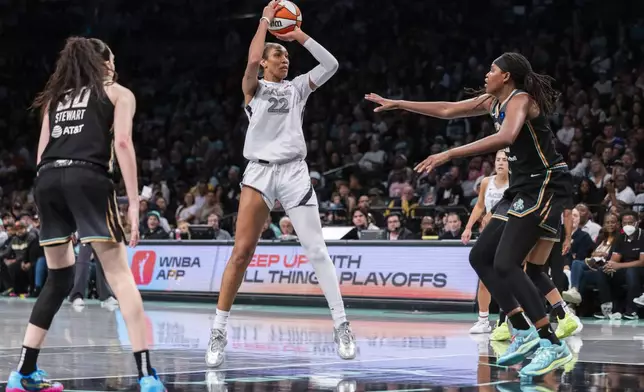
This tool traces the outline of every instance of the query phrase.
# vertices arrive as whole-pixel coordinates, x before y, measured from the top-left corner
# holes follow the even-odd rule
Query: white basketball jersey
[[[495,205],[501,200],[505,191],[508,187],[509,183],[501,188],[497,187],[495,181],[496,175],[494,175],[489,177],[488,185],[485,191],[485,206],[486,212],[490,212]]]
[[[306,102],[312,91],[310,87],[308,73],[297,77],[291,81],[283,81],[278,83],[260,80],[254,97],[246,107],[245,111],[249,119],[249,126],[247,131],[243,153],[245,158],[252,161],[263,160],[273,163],[287,162],[297,159],[305,159],[307,152],[302,128],[303,114]]]

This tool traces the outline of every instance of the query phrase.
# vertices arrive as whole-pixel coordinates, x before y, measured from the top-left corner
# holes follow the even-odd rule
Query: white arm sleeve
[[[311,82],[319,87],[328,81],[336,72],[339,66],[337,59],[321,45],[311,38],[309,38],[303,45],[313,56],[320,64],[308,73]]]

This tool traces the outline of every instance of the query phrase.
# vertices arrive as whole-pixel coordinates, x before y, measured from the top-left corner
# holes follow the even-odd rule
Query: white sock
[[[571,271],[567,269],[563,269],[565,270],[563,271],[568,280],[568,283],[570,289],[571,277]]]
[[[298,236],[300,242],[309,261],[314,269],[319,285],[328,303],[334,323],[336,329],[347,320],[339,285],[335,267],[329,255],[328,250],[324,241],[319,215],[318,208],[314,206],[300,206],[289,210],[287,213]]]
[[[479,310],[478,319],[480,321],[488,321],[489,313],[490,312],[480,312]]]
[[[230,311],[224,311],[217,309],[216,312],[215,319],[213,323],[213,328],[215,329],[219,329],[226,330],[228,318],[230,314]]]

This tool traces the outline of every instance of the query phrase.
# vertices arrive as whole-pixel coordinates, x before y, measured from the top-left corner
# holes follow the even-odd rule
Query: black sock
[[[531,327],[523,312],[521,311],[507,317],[509,318],[512,325],[515,329],[522,330],[527,330]]]
[[[154,374],[151,366],[149,355],[149,350],[146,350],[138,352],[134,352],[134,355],[137,366],[137,369],[139,374],[139,378],[150,376]]]
[[[557,344],[558,346],[561,342],[560,341],[556,336],[552,329],[551,325],[549,323],[537,329],[540,338],[549,340],[552,344]]]
[[[507,314],[505,312],[501,310],[499,313],[499,324],[506,322],[507,318]]]
[[[554,313],[558,319],[562,319],[565,318],[566,314],[565,309],[565,303],[562,301],[561,301],[553,305],[552,306],[552,313]]]
[[[36,371],[36,366],[37,360],[40,350],[23,346],[21,354],[20,361],[18,366],[18,370],[20,374],[25,376],[30,374]]]

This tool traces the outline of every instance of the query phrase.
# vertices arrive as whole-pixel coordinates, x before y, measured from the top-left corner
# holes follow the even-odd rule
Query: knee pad
[[[45,330],[49,330],[53,318],[66,298],[72,290],[74,282],[74,266],[70,266],[62,269],[49,270],[47,279],[31,313],[30,323]]]
[[[546,295],[550,292],[556,288],[549,276],[545,273],[546,267],[545,265],[536,265],[529,262],[526,265],[526,274],[532,281],[538,289],[542,295]]]

